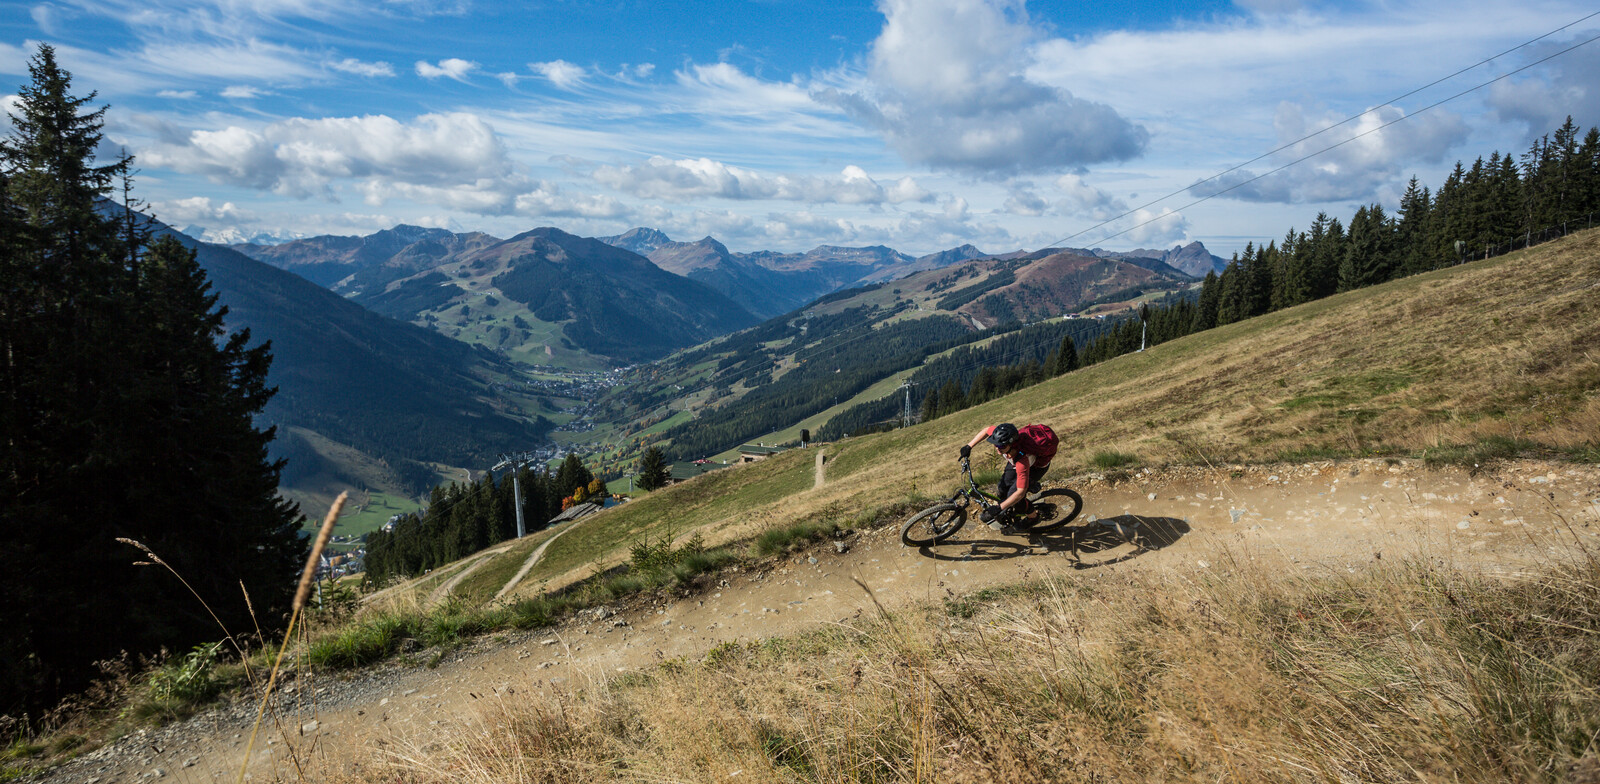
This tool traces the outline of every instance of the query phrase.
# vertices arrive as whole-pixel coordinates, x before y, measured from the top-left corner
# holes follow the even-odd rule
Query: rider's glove
[[[959,451],[960,457],[963,459],[969,458],[971,453],[971,449],[970,445],[963,445]]]
[[[999,516],[999,511],[992,507],[983,509],[980,515],[981,520],[986,523],[993,521]]]

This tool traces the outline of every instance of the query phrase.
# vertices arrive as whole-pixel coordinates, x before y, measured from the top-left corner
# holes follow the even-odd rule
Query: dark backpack
[[[1026,439],[1036,447],[1036,456],[1044,458],[1050,458],[1054,456],[1058,447],[1059,439],[1050,427],[1040,424],[1019,427],[1019,437]]]

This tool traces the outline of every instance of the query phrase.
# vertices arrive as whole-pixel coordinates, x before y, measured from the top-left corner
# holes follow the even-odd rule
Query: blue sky
[[[1290,0],[1124,4],[958,0],[487,3],[470,0],[52,0],[0,6],[0,95],[14,92],[38,43],[50,43],[82,92],[108,104],[107,142],[138,156],[137,192],[170,224],[205,228],[209,238],[370,233],[401,222],[509,235],[544,225],[594,237],[650,225],[682,241],[713,235],[737,251],[882,244],[918,255],[970,242],[988,253],[1061,244],[1105,248],[1167,247],[1197,239],[1222,255],[1308,225],[1319,209],[1344,218],[1365,202],[1393,206],[1412,174],[1435,186],[1456,160],[1526,147],[1571,114],[1584,127],[1600,124],[1600,41],[1428,111],[1429,104],[1600,33],[1600,15],[1391,105],[1385,101],[1600,10],[1563,0],[1313,3]],[[1358,121],[1244,168],[1255,174],[1400,117],[1403,121],[1221,197],[1191,206],[1195,183],[1322,127],[1365,112]]]

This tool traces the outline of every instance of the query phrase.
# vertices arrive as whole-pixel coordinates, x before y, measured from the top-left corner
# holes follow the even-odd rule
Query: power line
[[[1600,15],[1598,11],[1492,56],[1368,109],[1185,187],[1166,194],[1078,232],[1051,243],[1048,247],[1059,247],[1063,243],[1106,226],[1133,214],[1282,151],[1288,149],[1443,82]],[[1423,108],[1324,148],[1264,173],[1240,182],[1184,205],[1173,212],[1178,212],[1283,170],[1311,158],[1425,112],[1440,105],[1526,70],[1600,39],[1596,36],[1431,104]],[[1102,242],[1150,224],[1166,216],[1160,215],[1101,238],[1096,242]]]

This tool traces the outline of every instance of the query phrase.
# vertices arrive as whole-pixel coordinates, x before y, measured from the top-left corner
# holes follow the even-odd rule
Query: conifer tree
[[[1203,280],[1201,290],[1197,300],[1195,319],[1190,331],[1197,332],[1207,330],[1217,325],[1217,317],[1220,301],[1220,279],[1214,270],[1208,272]]]
[[[1065,335],[1056,351],[1054,363],[1048,368],[1050,375],[1055,376],[1061,375],[1077,369],[1079,365],[1079,360],[1076,346],[1070,335]]]
[[[639,461],[638,486],[647,491],[653,491],[666,485],[670,477],[669,470],[662,451],[654,445],[645,450]]]
[[[248,333],[226,334],[223,315],[191,251],[169,238],[144,249],[135,216],[101,217],[116,178],[127,175],[129,160],[95,164],[105,109],[87,109],[95,96],[73,97],[70,77],[47,44],[29,62],[31,82],[21,88],[12,116],[12,133],[0,143],[0,233],[0,321],[5,327],[0,410],[0,526],[11,538],[0,553],[0,713],[49,704],[93,676],[92,662],[116,656],[119,650],[148,655],[163,647],[180,650],[225,635],[204,607],[165,570],[135,568],[142,554],[116,539],[139,540],[182,574],[233,634],[273,625],[292,591],[296,564],[305,551],[296,511],[275,496],[279,469],[265,454],[273,431],[256,429],[253,420],[270,396],[267,346],[249,347]]]
[[[938,407],[940,415],[951,413],[962,409],[965,402],[965,394],[957,381],[950,379],[940,388]]]
[[[1417,177],[1413,176],[1401,198],[1394,238],[1394,251],[1397,256],[1397,275],[1412,275],[1432,268],[1428,259],[1427,246],[1430,233],[1431,201],[1428,189],[1420,185]]]
[[[1360,207],[1351,221],[1348,240],[1345,244],[1345,253],[1338,272],[1338,291],[1346,291],[1385,282],[1392,277],[1394,266],[1389,239],[1390,225],[1380,204]]]

